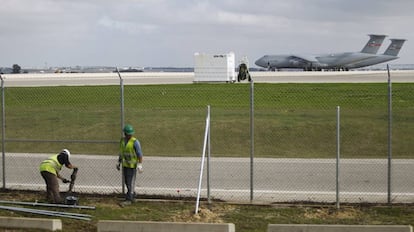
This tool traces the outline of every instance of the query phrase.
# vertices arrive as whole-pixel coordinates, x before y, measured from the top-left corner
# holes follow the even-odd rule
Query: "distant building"
[[[235,67],[235,54],[232,52],[225,54],[213,54],[195,53],[194,56],[195,63],[194,70],[194,82],[236,82]]]

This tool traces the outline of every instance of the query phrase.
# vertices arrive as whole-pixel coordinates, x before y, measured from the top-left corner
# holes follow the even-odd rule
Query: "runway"
[[[351,71],[347,72],[251,72],[254,83],[383,83],[388,81],[388,75],[387,71]],[[2,77],[5,87],[53,86],[62,86],[66,85],[71,86],[94,85],[119,85],[120,79],[117,73],[62,73],[58,74],[3,74]],[[194,72],[138,72],[136,73],[121,73],[122,80],[124,85],[180,84],[192,84],[194,79]],[[414,83],[414,70],[391,70],[390,76],[393,83]]]
[[[335,202],[336,198],[335,186],[335,159],[283,159],[255,158],[254,197],[261,202],[289,202],[302,201],[325,202]],[[197,157],[164,157],[148,156],[145,158],[144,173],[137,176],[137,194],[142,195],[159,195],[175,197],[196,197],[201,158]],[[357,203],[362,202],[383,203],[387,201],[386,181],[387,159],[341,159],[340,196],[342,202]],[[216,158],[211,159],[211,194],[213,198],[228,201],[248,202],[250,197],[249,174],[249,158]],[[100,156],[75,154],[70,160],[79,167],[79,171],[74,191],[89,193],[121,193],[121,173],[115,169],[117,156]],[[7,188],[19,189],[43,190],[45,186],[38,172],[37,164],[49,156],[45,154],[37,154],[7,153],[7,184]],[[393,190],[392,195],[394,203],[412,203],[414,199],[413,189],[414,161],[411,159],[393,160]],[[69,179],[71,171],[63,167],[61,175]],[[206,198],[206,176],[202,186],[202,196]]]

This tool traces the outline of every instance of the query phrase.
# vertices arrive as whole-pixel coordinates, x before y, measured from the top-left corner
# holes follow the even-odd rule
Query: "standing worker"
[[[71,164],[69,160],[70,156],[70,152],[68,149],[64,149],[59,153],[52,156],[42,162],[41,163],[39,168],[41,175],[45,181],[46,185],[47,195],[47,200],[52,203],[64,203],[60,195],[58,179],[62,180],[63,183],[69,183],[69,180],[62,177],[59,173],[64,164],[68,169],[76,169],[78,168]]]
[[[127,123],[123,129],[124,137],[121,138],[120,143],[120,150],[118,162],[116,166],[117,170],[120,170],[121,163],[122,165],[124,178],[127,189],[126,198],[124,202],[122,202],[122,206],[126,205],[130,205],[134,200],[135,196],[135,183],[137,168],[139,173],[143,173],[142,161],[143,163],[143,156],[140,143],[137,138],[132,136],[135,132],[133,127]]]

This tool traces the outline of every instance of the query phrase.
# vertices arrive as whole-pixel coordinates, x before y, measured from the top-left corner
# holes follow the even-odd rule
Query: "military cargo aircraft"
[[[370,39],[360,52],[347,52],[327,54],[311,55],[299,55],[295,54],[287,55],[266,55],[262,57],[254,63],[258,66],[263,67],[273,71],[285,68],[296,69],[302,69],[306,71],[333,70],[348,70],[355,67],[351,66],[360,67],[368,66],[366,64],[371,65],[369,60],[377,62],[381,60],[388,61],[387,59],[391,58],[395,59],[396,55],[386,54],[376,55],[384,40],[387,35],[381,35],[369,34]],[[394,46],[400,45],[400,49],[403,43],[399,42]]]

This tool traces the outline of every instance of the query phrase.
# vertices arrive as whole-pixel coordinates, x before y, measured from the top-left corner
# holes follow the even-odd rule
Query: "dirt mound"
[[[218,206],[209,207],[209,208],[204,207],[200,207],[197,215],[194,211],[187,212],[189,211],[183,212],[172,217],[172,221],[177,222],[193,222],[214,223],[222,223],[224,222],[221,218],[226,212],[234,210],[234,206],[225,206],[218,205]]]
[[[308,208],[310,209],[305,210],[304,216],[305,218],[314,219],[335,219],[333,218],[340,219],[349,219],[358,218],[361,214],[362,213],[359,209],[355,209],[355,208],[350,207],[348,208],[342,208],[338,210],[333,208],[322,208],[314,209]]]

